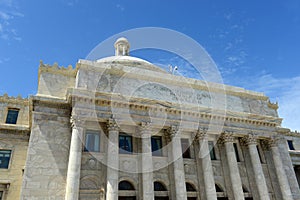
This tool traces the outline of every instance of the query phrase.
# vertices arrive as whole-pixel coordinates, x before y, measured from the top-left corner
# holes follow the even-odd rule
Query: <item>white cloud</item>
[[[15,40],[20,41],[22,38],[17,34],[17,30],[11,26],[11,21],[21,17],[24,17],[24,14],[18,11],[18,7],[16,6],[12,0],[1,0],[0,5],[2,6],[0,10],[0,39],[5,40]]]

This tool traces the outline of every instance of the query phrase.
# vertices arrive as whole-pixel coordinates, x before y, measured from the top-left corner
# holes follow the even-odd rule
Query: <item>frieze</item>
[[[256,117],[260,119],[251,119],[247,118],[247,114],[243,113],[232,112],[228,111],[226,115],[215,115],[208,112],[212,112],[210,108],[205,108],[205,109],[205,113],[200,112],[202,108],[197,108],[198,111],[192,111],[196,108],[190,108],[192,110],[184,110],[177,105],[172,103],[172,104],[163,108],[164,103],[157,100],[147,100],[148,105],[144,104],[128,102],[119,101],[111,96],[107,95],[107,99],[93,99],[86,97],[74,97],[76,102],[80,102],[102,106],[111,107],[115,109],[119,108],[132,109],[144,111],[150,111],[166,113],[174,115],[179,115],[189,117],[193,117],[197,118],[200,117],[205,119],[214,120],[226,121],[236,123],[245,123],[258,126],[276,127],[277,125],[281,123],[281,119],[268,116],[263,116],[257,115]],[[136,98],[135,102],[140,102],[146,101],[145,99]],[[186,106],[186,109],[190,109],[189,106]],[[174,108],[169,108],[170,105]],[[237,117],[239,115],[242,117]]]

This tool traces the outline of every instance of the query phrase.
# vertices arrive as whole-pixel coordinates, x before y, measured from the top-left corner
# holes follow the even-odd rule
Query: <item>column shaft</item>
[[[227,134],[222,134],[222,139],[225,147],[225,151],[227,159],[227,163],[228,167],[230,180],[233,194],[233,198],[237,200],[241,200],[244,199],[244,196],[242,188],[241,178],[239,172],[239,170],[236,157],[235,152],[233,145],[233,137],[231,133],[225,133]]]
[[[80,176],[81,162],[82,148],[83,128],[79,127],[73,120],[72,128],[72,132],[70,148],[69,157],[68,168],[66,184],[66,192],[65,199],[67,200],[71,200],[78,199],[79,197],[79,192]]]
[[[282,161],[278,147],[274,145],[271,146],[272,155],[275,168],[278,179],[282,197],[285,200],[293,200],[293,199],[287,176],[286,175],[282,162]]]
[[[206,133],[202,131],[198,131],[197,136],[198,141],[199,139],[199,157],[201,165],[201,169],[202,175],[204,180],[205,194],[206,199],[211,200],[216,200],[217,198],[215,187],[215,184],[213,172],[211,160],[209,150],[207,137]]]
[[[114,120],[110,120],[108,126],[108,137],[109,137],[107,149],[107,178],[106,195],[106,199],[111,200],[118,200],[118,196],[119,168],[119,131],[116,124]]]
[[[182,154],[181,142],[180,133],[177,126],[173,126],[168,130],[169,146],[169,164],[173,164],[174,181],[175,187],[175,194],[176,200],[186,200],[187,198],[185,182],[185,177],[183,161]]]
[[[142,163],[141,161],[142,169],[142,176],[143,196],[143,200],[153,200],[154,198],[153,176],[153,166],[152,161],[151,142],[151,134],[147,133],[143,132],[145,133],[142,133]]]
[[[270,198],[268,192],[268,190],[265,178],[258,153],[256,144],[249,144],[248,147],[249,152],[252,166],[257,189],[258,193],[260,199],[265,200],[269,200]]]

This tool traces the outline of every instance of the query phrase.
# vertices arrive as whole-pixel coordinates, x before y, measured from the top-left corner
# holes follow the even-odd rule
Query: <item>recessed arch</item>
[[[89,175],[82,177],[80,180],[80,189],[99,189],[99,187],[98,183],[100,179],[98,176],[94,175]]]
[[[186,184],[186,191],[189,192],[195,192],[198,190],[196,190],[194,185],[188,182],[184,183]]]
[[[164,183],[163,185],[163,183],[159,181],[155,181],[154,184],[154,191],[167,191],[167,189],[165,185]]]
[[[224,192],[224,191],[223,187],[219,184],[218,185],[216,182],[215,187],[216,192]]]
[[[126,180],[122,180],[124,181],[120,181],[118,187],[119,190],[135,190],[135,189],[132,183]]]

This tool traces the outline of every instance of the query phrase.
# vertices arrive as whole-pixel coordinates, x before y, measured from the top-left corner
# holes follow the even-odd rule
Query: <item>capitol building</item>
[[[282,118],[277,114],[278,104],[270,102],[268,97],[261,93],[237,87],[177,76],[145,60],[130,56],[130,45],[126,38],[119,38],[115,43],[115,56],[107,57],[96,60],[79,60],[75,67],[70,66],[66,68],[40,62],[38,77],[38,89],[37,94],[28,98],[11,97],[6,94],[0,97],[0,200],[187,200],[300,200],[300,134],[281,127]]]

